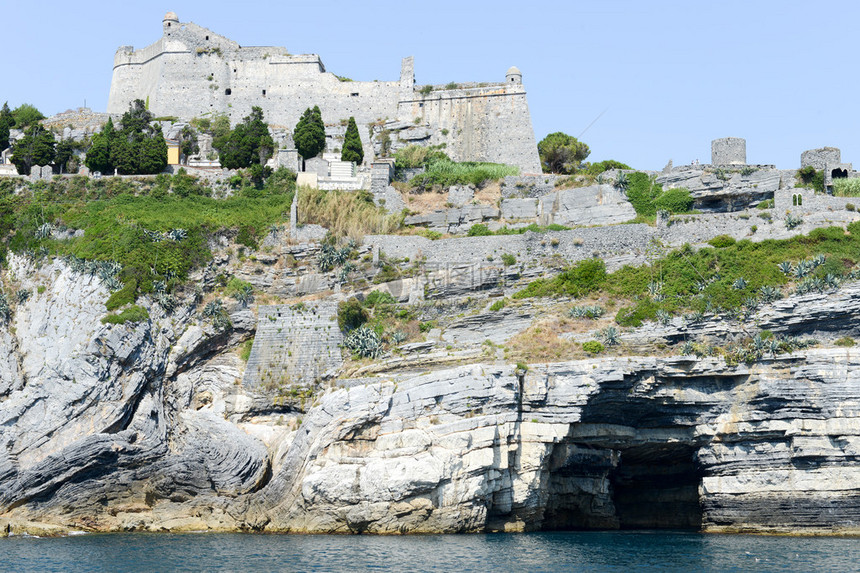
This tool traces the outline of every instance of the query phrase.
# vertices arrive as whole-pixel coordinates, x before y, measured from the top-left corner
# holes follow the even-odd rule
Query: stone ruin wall
[[[333,74],[327,72],[318,55],[291,55],[282,47],[245,47],[192,23],[165,22],[164,35],[152,45],[137,51],[125,45],[116,52],[107,113],[122,114],[134,99],[148,100],[150,111],[157,116],[175,116],[187,119],[215,113],[228,114],[232,125],[240,122],[254,105],[261,107],[270,125],[293,129],[303,111],[315,105],[320,107],[325,123],[334,124],[354,116],[362,134],[369,132],[366,126],[388,120],[399,120],[411,124],[417,120],[429,128],[430,133],[422,144],[445,143],[451,159],[500,162],[519,166],[525,172],[541,172],[525,91],[520,84],[463,84],[470,87],[452,90],[438,89],[425,96],[415,90],[412,58],[403,59],[400,80],[385,82],[342,82]],[[366,151],[367,162],[374,158]]]

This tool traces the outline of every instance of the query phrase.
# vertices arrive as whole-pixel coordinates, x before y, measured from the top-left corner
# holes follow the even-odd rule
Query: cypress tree
[[[7,102],[3,106],[0,110],[0,151],[2,151],[9,147],[9,141],[10,129],[14,124],[14,119]]]
[[[308,108],[302,115],[294,131],[294,142],[299,153],[303,159],[309,159],[318,155],[325,148],[325,130],[318,105],[312,109]]]
[[[357,126],[354,117],[350,117],[345,136],[341,159],[343,161],[350,161],[360,165],[363,160],[363,148]]]

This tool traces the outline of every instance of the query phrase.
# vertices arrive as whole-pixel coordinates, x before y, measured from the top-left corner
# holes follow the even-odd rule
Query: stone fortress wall
[[[368,126],[393,119],[425,127],[447,145],[447,153],[456,161],[488,161],[517,165],[525,172],[540,173],[540,165],[525,92],[519,70],[511,67],[504,83],[469,84],[453,89],[439,86],[416,90],[412,57],[403,59],[399,81],[377,82],[341,81],[336,75],[327,71],[318,55],[291,55],[283,47],[246,47],[193,23],[181,23],[174,13],[169,12],[163,19],[163,36],[150,46],[137,50],[130,46],[119,47],[115,55],[107,113],[123,113],[134,99],[144,99],[155,116],[176,116],[187,119],[216,113],[228,115],[233,124],[240,122],[253,106],[261,106],[269,124],[292,128],[306,108],[318,105],[326,122],[335,123],[353,116],[365,134]],[[366,153],[366,162],[373,160],[372,153]]]

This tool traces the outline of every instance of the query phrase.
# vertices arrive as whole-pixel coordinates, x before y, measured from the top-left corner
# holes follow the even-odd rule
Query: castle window
[[[266,96],[266,89],[263,89],[262,91],[262,95],[265,96]]]
[[[355,97],[359,96],[359,93],[357,92],[355,92],[350,94],[351,97]]]
[[[232,93],[230,88],[226,88],[228,89],[225,89],[225,95],[231,95],[231,93]]]
[[[205,36],[205,40],[209,41],[207,40],[209,40],[209,36],[207,36],[209,35]]]

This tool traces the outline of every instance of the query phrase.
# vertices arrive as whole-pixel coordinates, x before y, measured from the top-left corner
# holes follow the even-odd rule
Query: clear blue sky
[[[509,65],[522,69],[537,140],[556,130],[578,136],[594,119],[607,110],[580,138],[591,146],[591,160],[616,159],[641,169],[660,169],[671,157],[676,165],[696,159],[709,162],[711,139],[730,136],[746,138],[748,162],[796,168],[802,150],[829,145],[841,148],[843,161],[860,164],[856,102],[858,45],[856,41],[860,1],[640,1],[628,0],[558,1],[462,0],[345,2],[330,0],[235,1],[101,2],[33,1],[1,0],[4,49],[0,78],[0,101],[33,103],[47,115],[83,105],[104,112],[109,91],[113,54],[120,45],[144,47],[160,37],[162,17],[167,10],[245,45],[282,45],[293,53],[320,53],[328,71],[360,80],[394,80],[399,77],[400,57],[414,55],[417,82],[502,81]]]

